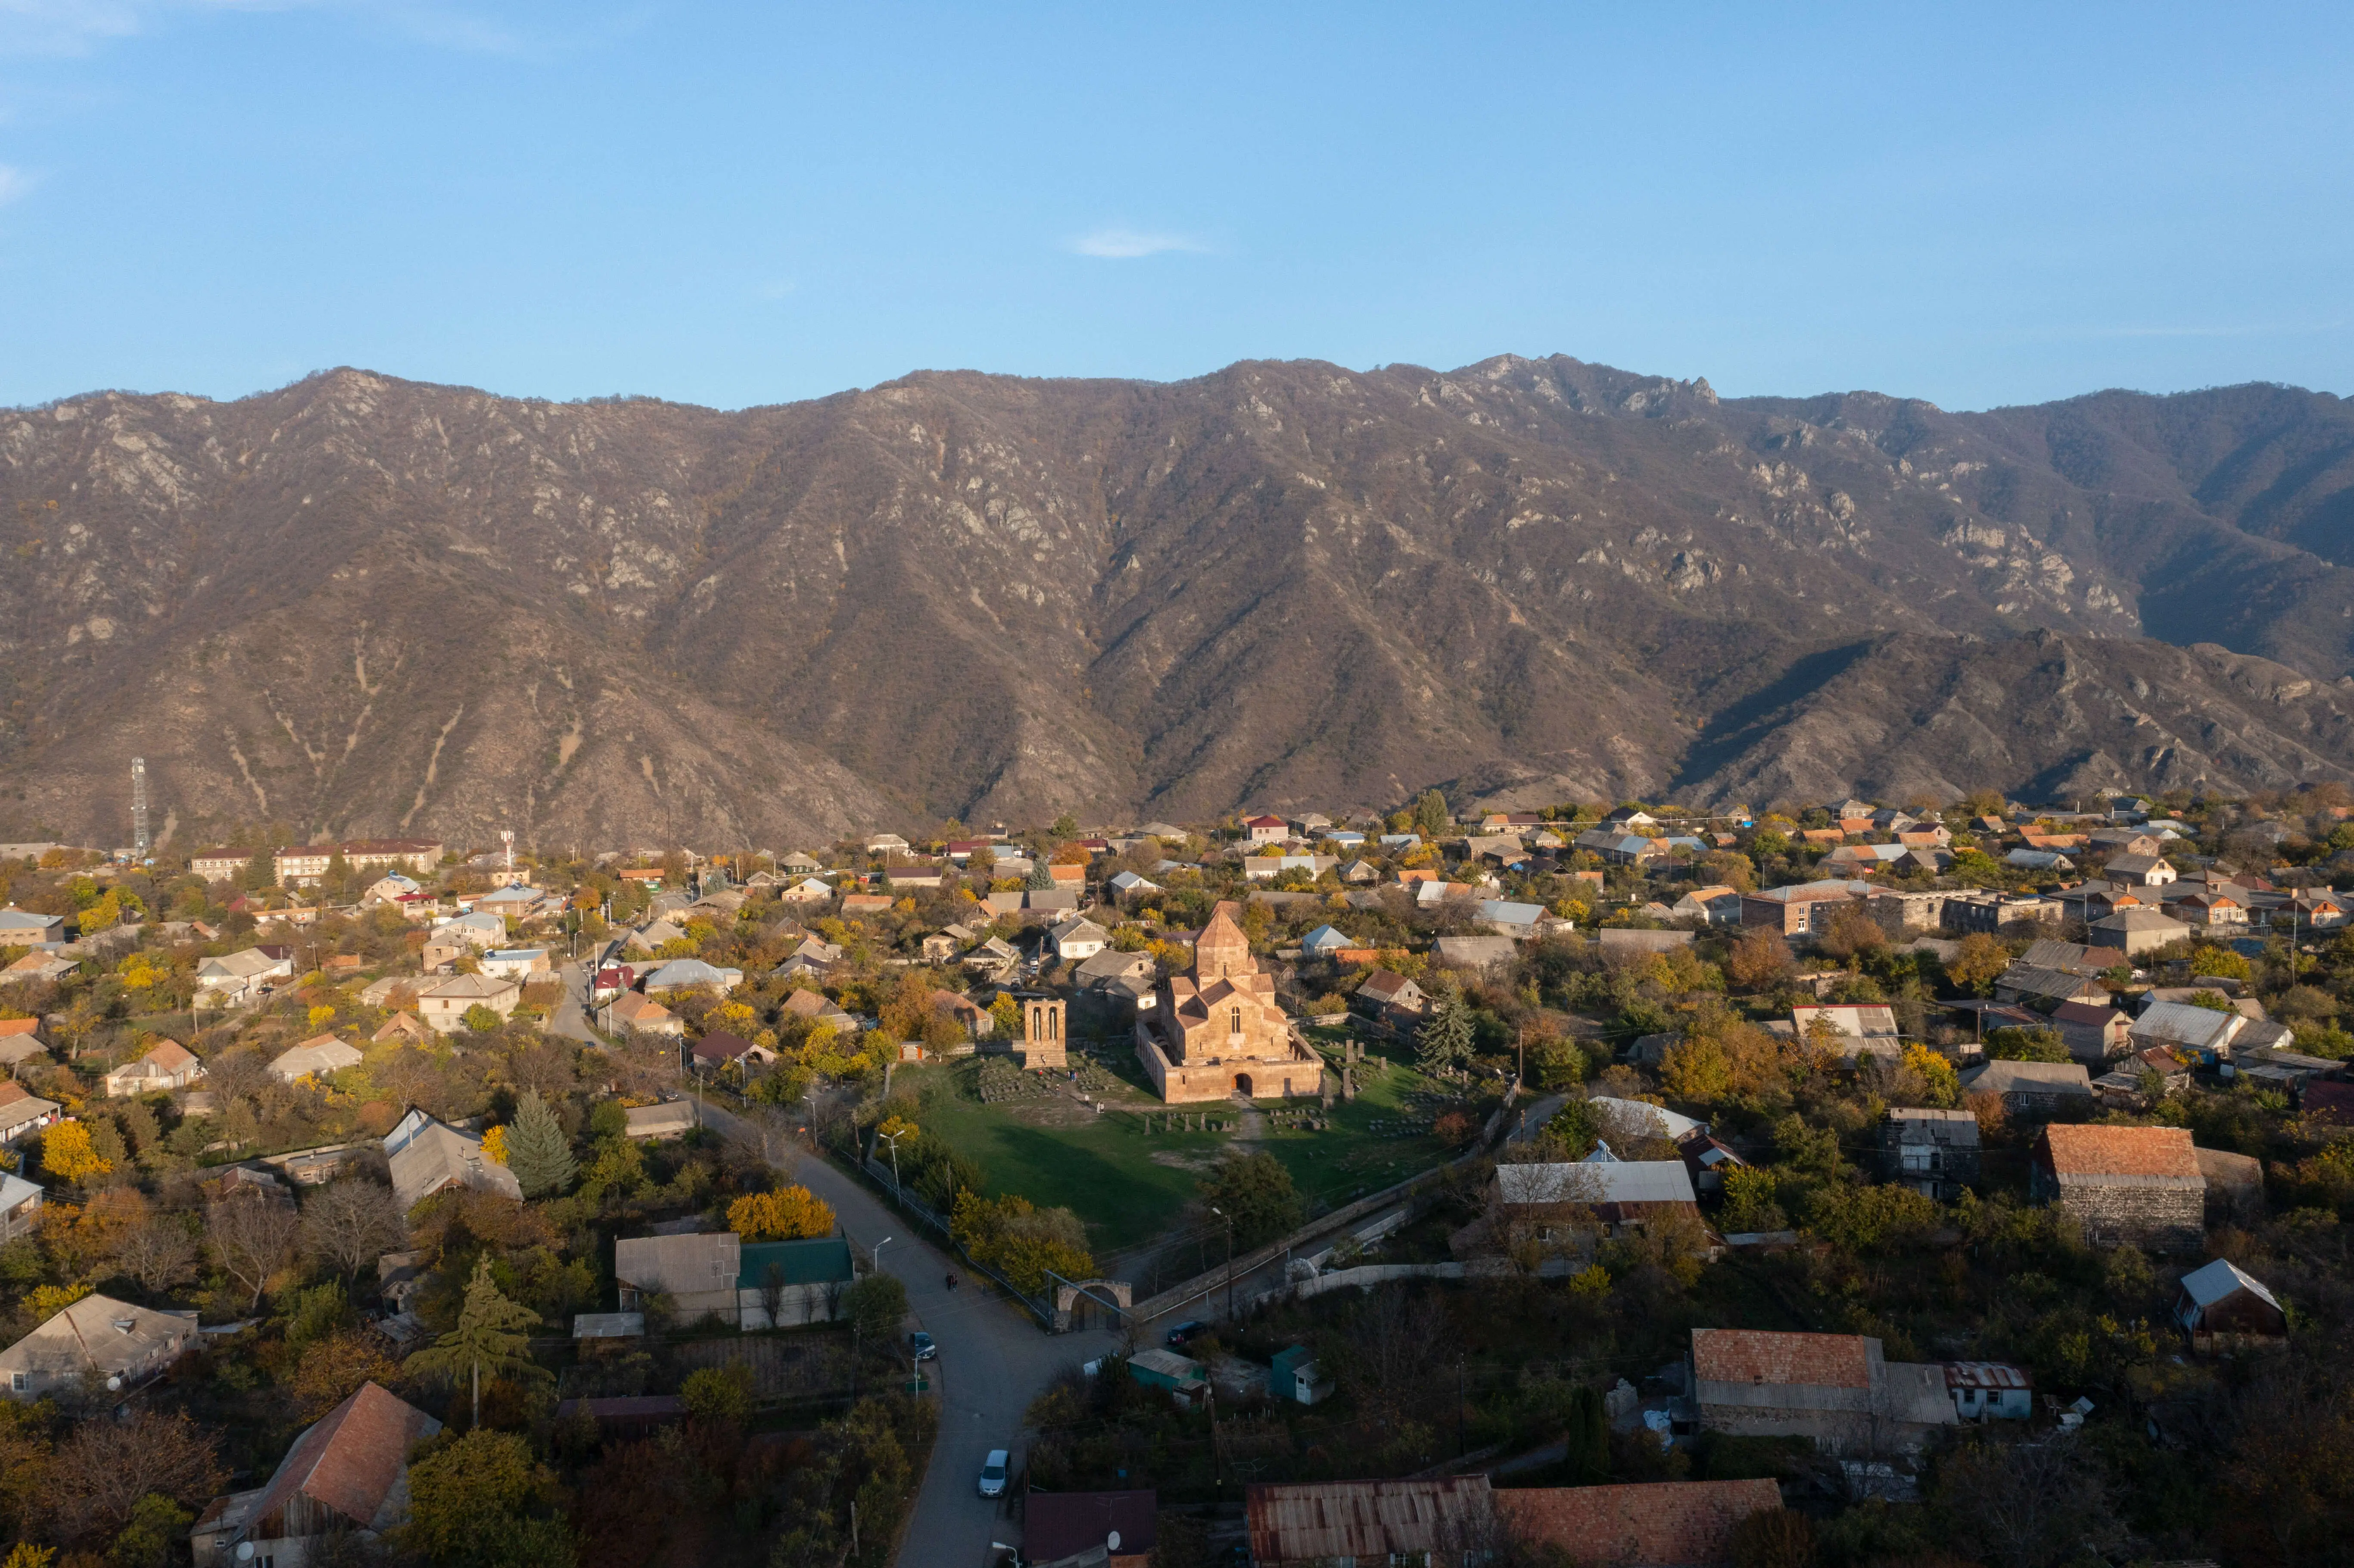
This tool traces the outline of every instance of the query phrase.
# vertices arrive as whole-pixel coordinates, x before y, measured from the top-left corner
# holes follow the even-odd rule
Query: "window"
[[[28,1374],[23,1371],[16,1371],[11,1372],[11,1387],[13,1392],[26,1392],[28,1387]]]
[[[1243,1012],[1239,1006],[1230,1010],[1230,1036],[1240,1037],[1244,1033]]]

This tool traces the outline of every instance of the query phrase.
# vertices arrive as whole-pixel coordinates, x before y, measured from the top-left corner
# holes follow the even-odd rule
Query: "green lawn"
[[[894,1084],[920,1097],[919,1124],[982,1164],[991,1192],[1021,1195],[1042,1206],[1067,1206],[1087,1224],[1098,1253],[1127,1251],[1172,1227],[1194,1194],[1198,1173],[1230,1148],[1232,1131],[1145,1131],[1141,1113],[1164,1109],[1145,1092],[1124,1086],[1101,1116],[1088,1116],[1066,1098],[984,1105],[976,1094],[977,1062],[901,1067]],[[1366,1085],[1354,1102],[1335,1102],[1330,1131],[1269,1130],[1259,1145],[1286,1166],[1301,1192],[1329,1208],[1399,1181],[1438,1162],[1447,1152],[1430,1136],[1376,1133],[1372,1124],[1416,1114],[1407,1097],[1424,1080],[1410,1069],[1394,1066]],[[1185,1108],[1231,1125],[1237,1115],[1231,1105],[1217,1103]]]

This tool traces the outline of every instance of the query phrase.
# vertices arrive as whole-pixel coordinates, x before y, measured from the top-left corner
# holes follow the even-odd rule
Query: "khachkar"
[[[1139,1010],[1136,1051],[1161,1097],[1172,1103],[1320,1094],[1323,1062],[1303,1044],[1276,1000],[1276,980],[1251,953],[1248,939],[1235,919],[1237,906],[1221,902],[1196,942],[1193,969],[1161,982],[1152,1006]]]
[[[1066,1038],[1066,1003],[1061,999],[1030,998],[1023,1001],[1023,1065],[1027,1069],[1066,1069],[1067,1065]]]

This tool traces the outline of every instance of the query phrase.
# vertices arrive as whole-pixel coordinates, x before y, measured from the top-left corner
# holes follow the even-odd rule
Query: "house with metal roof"
[[[2089,1115],[2095,1102],[2086,1068],[2075,1062],[2056,1063],[1998,1059],[1962,1074],[1960,1083],[1966,1095],[1991,1094],[1999,1097],[2007,1114],[2024,1119],[2044,1119],[2073,1115]]]
[[[1489,1479],[1483,1475],[1431,1478],[1259,1484],[1246,1489],[1246,1516],[1250,1552],[1257,1568],[1323,1568],[1334,1563],[1382,1563],[1422,1561],[1432,1552],[1471,1545],[1490,1533],[1493,1515]]]
[[[1956,1361],[1944,1363],[1946,1383],[1959,1418],[1967,1422],[1998,1419],[2027,1420],[2032,1415],[2033,1382],[2028,1370],[2010,1363],[1986,1361]]]
[[[2165,1047],[2186,1054],[2217,1056],[2228,1053],[2249,1022],[2242,1012],[2219,1011],[2186,1002],[2155,1001],[2128,1025],[2128,1036],[2136,1048]]]
[[[305,1077],[319,1076],[357,1065],[363,1058],[363,1052],[330,1033],[323,1033],[297,1044],[270,1061],[268,1071],[283,1082],[292,1084]]]
[[[137,1306],[99,1293],[77,1300],[52,1315],[0,1354],[0,1395],[27,1403],[52,1393],[71,1393],[81,1387],[85,1377],[95,1373],[111,1392],[126,1392],[159,1374],[192,1345],[198,1332],[196,1311],[163,1311]]]
[[[2287,1324],[2285,1308],[2266,1286],[2226,1259],[2218,1258],[2186,1275],[2180,1283],[2173,1313],[2174,1320],[2188,1334],[2192,1350],[2204,1352],[2276,1348],[2286,1343]]]
[[[395,1126],[384,1139],[395,1196],[404,1212],[436,1193],[459,1185],[521,1200],[519,1181],[506,1166],[487,1158],[480,1138],[445,1124],[413,1107]]]

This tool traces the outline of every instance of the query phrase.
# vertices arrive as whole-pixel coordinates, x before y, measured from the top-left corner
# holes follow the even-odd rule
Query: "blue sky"
[[[1712,382],[1726,395],[1874,388],[1969,408],[2121,386],[2162,390],[2264,378],[2354,395],[2354,7],[2105,5],[1231,5],[960,6],[335,0],[0,0],[0,405],[112,387],[235,397],[339,364],[540,397],[640,393],[728,407],[791,399],[944,366],[1043,376],[1190,376],[1246,356],[1456,366],[1503,352],[1574,356]]]

